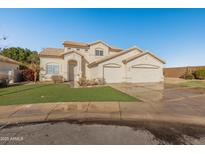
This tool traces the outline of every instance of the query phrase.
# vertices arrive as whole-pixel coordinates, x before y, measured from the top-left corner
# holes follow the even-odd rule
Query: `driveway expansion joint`
[[[56,104],[47,114],[45,118],[45,121],[47,121],[49,116],[59,105],[60,104]]]
[[[12,117],[14,115],[18,112],[19,112],[25,108],[25,105],[21,105],[21,107],[14,112],[9,115],[8,118]]]
[[[120,120],[122,120],[122,116],[121,107],[120,103],[122,102],[118,102],[119,108],[119,110]]]

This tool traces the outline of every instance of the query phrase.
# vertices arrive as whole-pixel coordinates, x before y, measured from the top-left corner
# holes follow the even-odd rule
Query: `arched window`
[[[96,49],[95,50],[95,56],[103,56],[104,55],[103,50],[104,49],[98,48]]]
[[[59,74],[59,64],[55,63],[48,63],[46,66],[46,73],[49,74]]]

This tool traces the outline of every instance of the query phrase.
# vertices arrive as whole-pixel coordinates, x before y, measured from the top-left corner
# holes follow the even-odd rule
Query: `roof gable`
[[[165,64],[165,61],[162,60],[151,53],[149,52],[143,52],[134,56],[132,56],[122,61],[125,65],[126,64],[129,62],[141,57],[146,55],[150,55],[152,57],[156,59],[162,63]]]
[[[91,43],[89,43],[90,46],[101,43],[102,44],[103,44],[108,47],[111,47],[109,45],[102,41],[99,40]]]
[[[106,43],[102,41],[99,40],[91,43],[76,42],[74,41],[64,41],[63,45],[65,46],[63,47],[75,47],[88,48],[88,47],[96,44],[101,43],[110,48],[110,50],[115,51],[120,51],[124,50],[110,45],[109,45]]]
[[[134,46],[132,47],[127,49],[127,51],[132,50],[138,50],[140,52],[146,52],[144,50],[136,46]]]
[[[80,56],[85,59],[86,62],[89,63],[86,57],[84,57],[86,56],[81,53],[77,51],[73,51],[75,50],[71,51],[63,52],[64,53],[60,54],[60,57],[64,57],[66,55],[72,54],[76,54]]]
[[[101,63],[109,60],[114,58],[128,53],[136,49],[136,47],[130,47],[132,48],[128,48],[128,49],[115,54],[104,57],[93,62],[88,65],[88,67],[92,67],[96,66]]]
[[[60,55],[62,56],[70,54],[75,53],[83,57],[84,57],[84,55],[77,51],[67,51],[69,52],[65,52]]]
[[[89,43],[90,46],[100,43],[106,46],[112,50],[117,50],[122,51],[124,49],[122,49],[109,45],[106,43],[100,40],[96,41],[92,43]]]

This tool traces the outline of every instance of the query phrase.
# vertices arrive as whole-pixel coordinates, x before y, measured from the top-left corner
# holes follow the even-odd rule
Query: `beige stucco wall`
[[[64,78],[68,78],[65,75],[66,69],[65,71],[64,60],[61,58],[45,57],[40,57],[40,69],[41,67],[40,76],[40,80],[43,81],[51,80],[51,76],[53,75],[47,74],[46,73],[46,65],[50,63],[54,63],[59,65],[59,75],[62,75]]]
[[[93,61],[108,55],[109,53],[109,48],[105,45],[102,43],[96,43],[98,44],[91,45],[89,51],[89,53],[87,53],[87,57],[88,57],[90,61]],[[95,56],[95,50],[98,49],[102,49],[104,51],[104,55],[102,56]]]
[[[103,66],[105,65],[112,64],[116,64],[121,66],[122,70],[120,75],[121,75],[123,79],[122,78],[122,82],[125,82],[124,77],[125,79],[125,66],[122,62],[122,60],[123,60],[131,56],[133,56],[137,54],[142,53],[140,51],[136,49],[137,50],[133,50],[127,53],[120,56],[114,58],[108,61],[106,61],[102,63],[101,63],[96,67],[98,68],[91,68],[94,69],[98,69],[94,71],[91,70],[91,77],[94,78],[103,78]],[[115,73],[111,74],[113,76],[114,74]]]
[[[19,65],[9,63],[1,62],[0,63],[0,72],[7,72],[13,69],[18,69]]]
[[[113,82],[111,83],[120,82],[132,82],[136,83],[141,82],[160,82],[164,80],[163,73],[163,66],[162,62],[161,62],[155,58],[151,57],[153,56],[147,55],[143,56],[132,61],[127,64],[126,65],[122,63],[123,60],[131,56],[135,55],[139,53],[139,51],[135,50],[132,51],[126,54],[119,56],[108,61],[104,62],[100,64],[96,67],[92,68],[91,73],[91,78],[103,78],[105,74],[106,75],[109,75],[109,79],[111,77],[113,77]],[[140,71],[133,70],[132,66],[134,65],[138,65],[139,64],[153,65],[159,68],[157,69],[141,69],[140,67]],[[105,68],[106,65],[112,65],[110,64],[115,64],[120,66],[120,69],[114,68],[113,69],[113,70]],[[108,73],[104,72],[107,71],[108,71]]]
[[[65,58],[61,58],[45,57],[40,57],[40,65],[41,69],[40,74],[40,80],[43,81],[47,81],[51,80],[51,78],[52,74],[46,74],[46,65],[50,63],[54,63],[59,65],[59,74],[57,75],[62,75],[65,81],[69,80],[68,71],[69,70],[68,67],[69,67],[68,62],[71,60],[75,60],[77,63],[77,67],[75,69],[75,74],[77,78],[74,79],[77,80],[78,80],[79,76],[80,78],[82,74],[82,65],[81,56],[75,53],[71,53],[73,54],[67,54],[63,57]]]
[[[163,70],[163,63],[158,60],[155,58],[147,54],[148,55],[143,56],[132,61],[128,63],[127,64],[127,82],[160,82],[164,81]],[[136,66],[139,67],[148,67],[146,68],[132,68]],[[139,74],[141,75],[138,75]]]
[[[2,76],[2,78],[7,76],[10,80],[10,83],[16,82],[17,78],[16,70],[17,70],[19,69],[19,65],[15,64],[8,63],[4,62],[0,62],[0,79]]]
[[[86,59],[90,62],[92,62],[103,57],[107,56],[111,54],[115,54],[119,52],[111,51],[109,48],[109,47],[104,44],[100,42],[95,44],[94,44],[89,47],[91,48],[83,48],[77,47],[79,48],[70,47],[66,47],[64,48],[64,52],[75,51],[77,51],[84,55]],[[95,56],[95,50],[98,49],[102,49],[104,51],[104,55],[102,56]]]
[[[108,55],[111,54],[115,54],[118,52],[113,52],[109,50],[109,49],[105,44],[101,43],[98,43],[91,45],[89,49],[83,48],[78,48],[80,50],[77,50],[77,48],[70,47],[65,47],[64,52],[75,51],[77,51],[84,55],[86,60],[82,60],[84,61],[82,63],[79,57],[78,59],[77,56],[73,57],[70,56],[72,55],[65,55],[64,60],[64,62],[62,62],[62,65],[64,65],[64,69],[63,67],[64,72],[61,73],[65,76],[64,77],[66,81],[68,79],[66,74],[69,72],[65,72],[68,70],[68,66],[66,64],[69,58],[70,59],[74,59],[79,62],[78,63],[80,66],[81,64],[81,70],[78,71],[79,76],[83,74],[85,74],[86,78],[89,79],[96,78],[98,75],[98,69],[94,68],[95,69],[91,69],[87,67],[88,63],[90,63],[98,59]],[[95,50],[97,49],[102,49],[104,52],[104,56],[95,56]],[[49,58],[46,59],[45,60],[44,57],[40,59],[44,59],[45,62],[43,63],[50,61]],[[47,76],[48,78],[50,77],[48,76]]]

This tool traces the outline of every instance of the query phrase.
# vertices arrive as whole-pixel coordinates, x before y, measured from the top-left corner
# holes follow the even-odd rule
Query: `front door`
[[[72,60],[73,61],[69,61],[69,67],[68,65],[69,71],[68,69],[69,76],[68,74],[69,78],[69,81],[74,81],[75,77],[76,71],[77,62]]]

